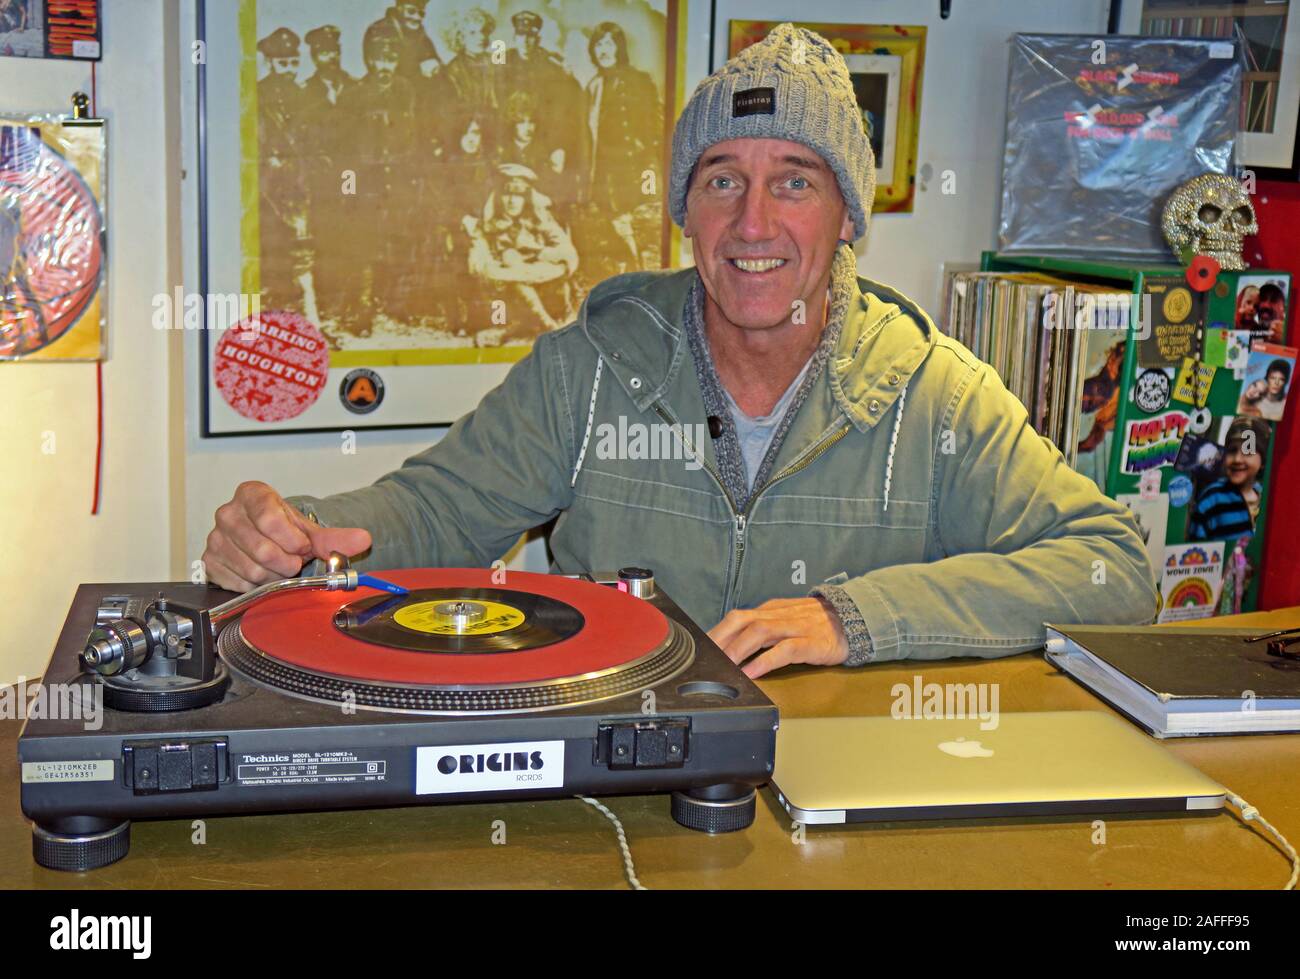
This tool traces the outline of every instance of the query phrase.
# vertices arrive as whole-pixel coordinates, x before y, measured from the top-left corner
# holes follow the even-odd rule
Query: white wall
[[[164,37],[174,36],[174,25],[165,22],[165,0],[106,0],[104,58],[97,68],[98,112],[109,120],[108,201],[108,359],[104,366],[104,451],[100,514],[91,516],[95,450],[95,365],[0,363],[0,509],[5,545],[0,564],[0,684],[42,673],[78,582],[101,580],[140,581],[166,577],[182,488],[176,483],[181,459],[169,450],[169,439],[181,424],[180,414],[170,415],[169,384],[179,366],[179,338],[151,329],[152,296],[168,288],[173,239],[179,241],[179,221],[167,209],[168,166],[176,167],[174,88],[165,84]],[[21,111],[65,113],[75,90],[90,92],[90,64],[0,57],[0,114]],[[54,432],[54,454],[42,453],[44,432]]]
[[[109,360],[105,367],[105,458],[102,514],[89,517],[94,444],[94,366],[90,365],[0,365],[0,510],[11,544],[0,567],[0,683],[41,671],[77,582],[180,578],[201,553],[214,509],[245,479],[264,479],[285,493],[328,494],[368,483],[441,436],[442,429],[358,434],[356,455],[343,455],[337,434],[206,440],[198,438],[197,336],[155,333],[148,325],[154,296],[182,281],[191,292],[197,284],[196,233],[192,69],[185,57],[193,30],[188,3],[177,0],[105,0],[105,59],[98,69],[99,111],[111,119],[109,181]],[[971,260],[995,241],[1009,35],[1014,31],[1104,31],[1106,0],[954,0],[951,19],[939,21],[937,0],[804,0],[797,14],[807,21],[926,24],[928,28],[918,159],[937,175],[917,196],[913,214],[877,216],[859,262],[864,275],[892,284],[933,309],[937,303],[939,268],[944,260]],[[63,110],[72,91],[90,85],[86,65],[0,58],[0,110]],[[688,92],[708,72],[710,3],[690,0],[686,59]],[[789,0],[719,0],[718,30],[736,10],[745,18],[789,18]],[[957,194],[938,194],[938,175],[948,168],[956,173]],[[41,432],[57,432],[57,454],[40,455]],[[520,567],[545,567],[535,543],[521,556]]]

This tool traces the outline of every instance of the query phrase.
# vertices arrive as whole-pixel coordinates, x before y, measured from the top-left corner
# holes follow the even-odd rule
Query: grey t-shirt
[[[751,491],[754,487],[754,480],[783,417],[812,363],[811,357],[799,374],[792,382],[768,415],[754,419],[744,413],[723,385],[723,390],[736,431],[745,467],[747,486]]]

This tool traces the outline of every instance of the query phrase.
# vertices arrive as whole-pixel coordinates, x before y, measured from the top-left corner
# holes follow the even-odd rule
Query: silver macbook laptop
[[[1001,713],[995,728],[977,718],[965,720],[896,719],[891,716],[783,719],[779,729],[772,789],[793,819],[805,824],[948,818],[1204,810],[1221,808],[1227,790],[1116,715],[1093,711]]]

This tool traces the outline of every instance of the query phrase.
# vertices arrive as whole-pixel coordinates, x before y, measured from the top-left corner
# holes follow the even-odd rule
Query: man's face
[[[1281,371],[1270,371],[1267,375],[1267,390],[1270,397],[1275,398],[1280,398],[1284,390],[1286,383],[1286,378]]]
[[[271,69],[274,74],[291,78],[295,76],[299,70],[300,60],[299,55],[285,58],[275,58],[271,60]]]
[[[408,29],[417,29],[423,26],[424,11],[421,4],[409,2],[398,3],[398,15]]]
[[[397,51],[386,47],[380,49],[374,53],[368,63],[369,68],[380,86],[385,87],[391,84],[396,72],[398,62]]]
[[[516,34],[516,47],[519,54],[526,59],[530,58],[537,48],[539,41],[539,37],[536,33],[528,32],[525,32]]]
[[[700,157],[688,191],[684,233],[693,239],[693,255],[709,298],[734,326],[760,331],[788,323],[799,300],[820,311],[838,241],[852,241],[854,227],[833,172],[816,151],[789,140],[741,138],[714,144]]]
[[[525,117],[516,121],[515,126],[515,130],[516,140],[522,144],[527,144],[531,142],[535,133],[536,125],[531,117]]]
[[[595,44],[593,51],[598,65],[607,69],[616,65],[618,46],[613,37],[607,34]]]
[[[460,142],[461,147],[464,152],[472,154],[477,152],[481,143],[481,129],[477,121],[471,121],[461,137]]]
[[[1261,326],[1271,325],[1276,320],[1280,321],[1284,317],[1283,304],[1282,300],[1272,297],[1265,298],[1261,297],[1257,304],[1257,317]]]
[[[1234,440],[1226,448],[1223,468],[1227,479],[1232,486],[1239,489],[1248,488],[1255,482],[1262,465],[1262,456],[1258,451],[1248,454],[1242,451],[1243,445],[1240,440]]]
[[[470,54],[480,54],[487,48],[487,40],[485,26],[481,21],[474,19],[466,23],[463,30],[463,40],[465,51]]]
[[[340,54],[339,49],[331,47],[325,47],[313,50],[312,54],[314,62],[318,67],[327,69],[332,68],[338,65],[340,58]]]
[[[503,196],[503,204],[505,213],[511,217],[517,217],[523,212],[525,204],[525,197],[523,192],[511,186]]]

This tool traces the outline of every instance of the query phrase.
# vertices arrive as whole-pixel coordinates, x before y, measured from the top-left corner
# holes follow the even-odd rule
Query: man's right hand
[[[309,520],[266,483],[251,481],[240,484],[231,500],[216,510],[214,529],[209,533],[202,559],[209,582],[241,593],[268,582],[297,575],[306,563],[314,559],[326,559],[333,550],[351,556],[365,551],[371,547],[371,533],[361,528],[324,528]]]

